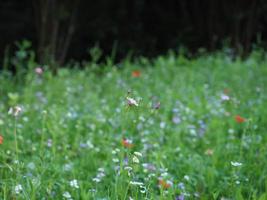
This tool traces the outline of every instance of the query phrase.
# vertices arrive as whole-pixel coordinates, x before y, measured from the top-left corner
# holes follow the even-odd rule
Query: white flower
[[[129,177],[130,176],[131,176],[132,167],[128,166],[127,166],[123,168],[125,169],[123,170],[126,170]]]
[[[99,172],[103,172],[104,173],[105,172],[104,168],[101,167],[99,168],[98,169]]]
[[[161,176],[164,177],[168,176],[168,172],[165,172],[161,173]]]
[[[73,167],[73,164],[71,163],[67,163],[63,166],[63,170],[66,171],[71,171]]]
[[[132,169],[132,167],[128,166],[127,166],[123,168],[126,170],[129,171],[133,170]]]
[[[97,183],[101,181],[101,179],[97,177],[93,178],[92,180]]]
[[[22,186],[20,184],[16,186],[15,187],[15,193],[18,194],[23,190]]]
[[[101,172],[99,171],[97,175],[97,177],[101,179],[107,175],[103,172]]]
[[[133,163],[137,163],[138,164],[139,163],[139,159],[135,156],[133,156],[133,160],[132,158]]]
[[[232,129],[228,129],[228,133],[231,134],[235,133],[234,132],[234,130]]]
[[[190,179],[188,175],[185,175],[184,178],[185,180],[189,181],[189,179]]]
[[[130,181],[129,184],[131,185],[135,185],[142,186],[144,184],[142,182],[132,181]]]
[[[135,155],[139,157],[142,157],[142,153],[138,152],[134,152]]]
[[[9,115],[14,115],[15,117],[19,115],[19,114],[22,110],[23,109],[19,106],[17,106],[13,108],[11,107],[8,112]]]
[[[221,94],[221,100],[224,101],[229,101],[230,99],[230,97],[229,96],[225,94]]]
[[[9,115],[13,114],[13,108],[11,108],[13,107],[9,108],[8,113]]]
[[[119,159],[115,158],[114,158],[111,160],[115,163],[118,163],[119,161]]]
[[[31,163],[28,163],[27,167],[32,170],[36,169],[35,168],[35,164],[33,162],[29,162]]]
[[[77,189],[79,188],[78,182],[75,178],[74,180],[70,181],[70,186],[74,188],[78,188]]]
[[[238,162],[231,161],[231,165],[235,167],[238,167],[242,165],[242,163]]]
[[[135,107],[139,106],[139,105],[135,99],[128,97],[126,97],[127,101],[127,104],[130,106],[137,106]]]
[[[13,112],[14,116],[18,116],[18,115],[22,110],[22,108],[18,106],[17,105],[14,109],[14,114]]]
[[[112,153],[114,155],[118,152],[114,151],[116,150],[112,150],[111,154]]]
[[[142,194],[146,193],[146,187],[144,186],[138,186],[140,187],[140,191]]]
[[[163,129],[166,127],[166,123],[164,122],[160,122],[160,128]]]
[[[65,191],[63,194],[63,197],[69,200],[72,200],[71,194],[69,192]]]

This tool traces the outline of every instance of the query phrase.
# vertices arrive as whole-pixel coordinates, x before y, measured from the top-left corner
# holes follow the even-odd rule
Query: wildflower
[[[97,183],[100,182],[101,182],[101,181],[106,175],[105,176],[105,172],[104,168],[98,168],[98,172],[96,176],[96,178],[95,176],[92,180]]]
[[[93,178],[92,180],[97,183],[101,181],[101,179],[97,177]]]
[[[124,139],[126,138],[122,139],[121,143],[124,147],[128,148],[132,148],[133,146],[132,141],[128,139]]]
[[[141,76],[141,72],[139,70],[136,70],[132,71],[132,77],[135,77],[136,78]]]
[[[175,115],[172,119],[172,121],[174,124],[178,124],[182,122],[181,121],[180,117],[176,116]]]
[[[118,152],[114,151],[116,150],[112,150],[111,154],[112,153],[114,155]]]
[[[147,163],[143,163],[142,165],[144,169],[144,172],[153,171],[157,170],[156,169],[156,168],[153,164]]]
[[[128,166],[127,166],[123,168],[126,170],[129,171],[133,170],[132,169],[132,167]]]
[[[67,191],[66,190],[63,194],[63,197],[69,200],[71,200],[72,199],[71,194]]]
[[[19,114],[22,110],[23,109],[19,106],[17,106],[13,108],[12,107],[9,109],[8,114],[12,115],[16,116],[15,117],[19,115]]]
[[[138,152],[134,152],[135,155],[139,157],[142,157],[142,153]]]
[[[144,184],[141,182],[134,181],[130,181],[129,184],[132,185],[136,185],[140,186]]]
[[[73,163],[67,163],[63,166],[63,170],[66,171],[71,171],[73,168]]]
[[[132,158],[133,163],[137,163],[138,164],[139,163],[139,159],[135,156],[133,156],[133,160]]]
[[[185,184],[182,182],[181,181],[178,185],[178,188],[181,190],[185,190]]]
[[[114,158],[111,160],[115,163],[118,163],[119,161],[119,159],[115,158]]]
[[[79,188],[78,181],[75,179],[70,181],[70,186],[77,189]]]
[[[37,67],[35,68],[35,72],[37,75],[41,75],[43,73],[43,69],[41,67]]]
[[[238,123],[242,123],[246,121],[247,120],[239,115],[236,115],[235,117],[235,121]]]
[[[143,194],[147,192],[145,191],[147,191],[145,186],[138,186],[140,187],[140,192]]]
[[[48,139],[47,142],[47,147],[52,147],[52,141],[53,143],[52,139]]]
[[[162,121],[161,123],[160,121],[160,128],[163,129],[166,127],[166,123]]]
[[[127,166],[123,168],[125,169],[123,170],[126,170],[129,177],[130,175],[131,177],[132,167],[128,166]]]
[[[228,133],[231,134],[235,133],[234,132],[234,130],[232,129],[228,129]]]
[[[164,189],[167,189],[171,187],[172,186],[172,182],[170,181],[164,181],[163,179],[159,179],[158,184],[158,185]]]
[[[224,101],[229,101],[230,99],[230,97],[226,94],[221,94],[221,100]]]
[[[177,200],[184,200],[185,198],[183,194],[182,194],[178,196],[174,199]]]
[[[161,103],[159,102],[157,102],[157,103],[153,105],[153,108],[157,110],[160,108]]]
[[[15,193],[18,194],[21,192],[22,192],[23,189],[21,185],[20,184],[16,186],[15,187]]]
[[[104,173],[105,171],[105,169],[101,167],[99,169],[98,167],[98,172],[100,172]]]
[[[29,162],[27,166],[30,170],[34,170],[36,167],[34,163],[33,162],[30,162],[30,164]]]
[[[134,106],[138,107],[139,106],[138,102],[134,99],[129,97],[126,97],[128,106]]]
[[[242,165],[242,163],[238,162],[231,161],[231,165],[235,167],[238,167]]]
[[[185,180],[189,181],[189,179],[190,179],[188,175],[185,175],[184,178]]]
[[[0,144],[4,143],[3,142],[3,138],[0,134]]]
[[[213,151],[214,152],[212,149],[208,149],[205,151],[205,155],[209,155],[209,156],[213,155]]]
[[[97,191],[96,189],[89,189],[89,192],[94,193],[98,192]]]
[[[14,116],[18,116],[18,115],[22,110],[22,108],[18,106],[15,107]]]

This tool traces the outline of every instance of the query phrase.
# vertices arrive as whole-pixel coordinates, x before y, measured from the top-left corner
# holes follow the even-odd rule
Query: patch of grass
[[[267,95],[266,91],[267,79],[266,59],[259,59],[255,51],[247,60],[232,59],[220,53],[198,57],[190,60],[177,55],[162,56],[150,61],[143,58],[135,62],[126,61],[117,66],[111,66],[100,71],[97,64],[88,63],[86,70],[68,69],[59,69],[57,76],[52,76],[48,70],[38,74],[31,70],[25,76],[24,84],[17,84],[15,78],[3,72],[0,76],[0,133],[3,139],[0,149],[0,199],[180,199],[265,199],[267,195],[267,134]],[[22,110],[16,117],[14,111],[8,114],[9,107],[21,106]],[[19,147],[16,152],[16,141]]]

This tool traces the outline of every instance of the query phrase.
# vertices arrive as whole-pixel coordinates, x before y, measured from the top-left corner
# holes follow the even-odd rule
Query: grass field
[[[29,70],[23,78],[10,76],[6,71],[0,74],[0,199],[94,199],[98,200],[125,199],[129,200],[152,199],[174,199],[178,200],[189,199],[258,199],[263,200],[267,199],[267,59],[254,52],[247,60],[233,59],[221,53],[190,59],[172,54],[151,60],[143,58],[133,62],[125,61],[115,66],[105,67],[89,62],[84,70],[60,68],[56,77],[49,70],[39,71]]]

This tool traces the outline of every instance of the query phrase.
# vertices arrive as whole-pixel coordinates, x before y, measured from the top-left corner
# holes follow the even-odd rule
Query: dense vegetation
[[[267,79],[266,56],[260,51],[255,51],[245,60],[234,58],[222,52],[206,55],[193,59],[188,59],[182,55],[171,54],[151,60],[141,58],[135,61],[126,60],[115,66],[111,58],[104,64],[89,62],[84,63],[85,70],[76,69],[74,63],[71,69],[60,68],[56,76],[45,66],[38,66],[30,55],[27,60],[16,57],[12,59],[18,73],[14,77],[6,70],[0,73],[0,199],[7,199],[170,199],[267,199],[267,134],[267,95],[266,91]],[[27,70],[21,70],[26,64]]]

